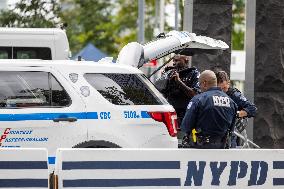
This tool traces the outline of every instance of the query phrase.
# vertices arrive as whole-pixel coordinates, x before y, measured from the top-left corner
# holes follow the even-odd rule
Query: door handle
[[[56,122],[66,121],[71,122],[76,122],[77,120],[77,118],[75,117],[68,117],[64,118],[54,118],[53,121]]]

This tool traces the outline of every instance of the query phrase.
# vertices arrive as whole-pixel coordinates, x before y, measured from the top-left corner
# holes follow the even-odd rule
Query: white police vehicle
[[[198,42],[199,38],[192,34],[176,32],[172,32],[165,37],[147,44],[143,46],[137,43],[132,43],[123,48],[119,56],[118,64],[103,62],[97,63],[80,61],[62,60],[55,61],[43,60],[0,60],[0,147],[44,147],[48,149],[50,157],[50,164],[54,163],[55,150],[59,147],[108,148],[118,147],[136,148],[177,148],[177,142],[176,133],[177,119],[175,111],[139,69],[128,65],[139,66],[152,59],[164,56],[178,49],[187,48],[191,45],[204,44],[211,48],[222,49],[227,47],[218,40],[213,44]],[[215,40],[208,38],[209,43]]]
[[[2,60],[0,68],[0,131],[1,135],[0,142],[1,147],[45,147],[53,154],[58,147],[141,147],[176,147],[176,115],[174,110],[143,74],[138,69],[124,65],[110,63],[96,64],[92,62],[80,62],[68,60],[64,61],[47,61],[37,60],[15,61],[6,61]]]

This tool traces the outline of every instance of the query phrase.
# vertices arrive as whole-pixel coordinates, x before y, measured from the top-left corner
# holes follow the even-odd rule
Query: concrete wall
[[[203,35],[225,41],[231,47],[231,40],[232,18],[232,0],[186,0],[185,3],[184,28],[185,30],[196,33],[198,35]],[[216,70],[220,69],[230,73],[231,49],[229,49],[218,55],[212,55],[206,54],[198,55],[194,55],[192,61],[192,65],[197,67],[201,71],[207,69]]]
[[[254,101],[258,108],[258,113],[254,121],[254,141],[263,147],[268,148],[284,148],[284,72],[284,5],[283,0],[256,0],[256,12],[255,35],[255,50],[254,97]]]

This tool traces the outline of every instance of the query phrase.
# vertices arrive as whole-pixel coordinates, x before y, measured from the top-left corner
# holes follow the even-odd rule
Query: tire
[[[121,148],[121,147],[111,142],[100,140],[98,141],[86,141],[78,144],[72,147],[75,148]]]

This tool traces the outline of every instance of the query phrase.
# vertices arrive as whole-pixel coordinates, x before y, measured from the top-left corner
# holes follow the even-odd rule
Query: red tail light
[[[178,126],[177,121],[177,116],[176,112],[148,112],[148,113],[151,117],[153,119],[156,121],[161,122],[163,122],[166,126],[170,136],[175,137],[177,136],[177,130]]]

